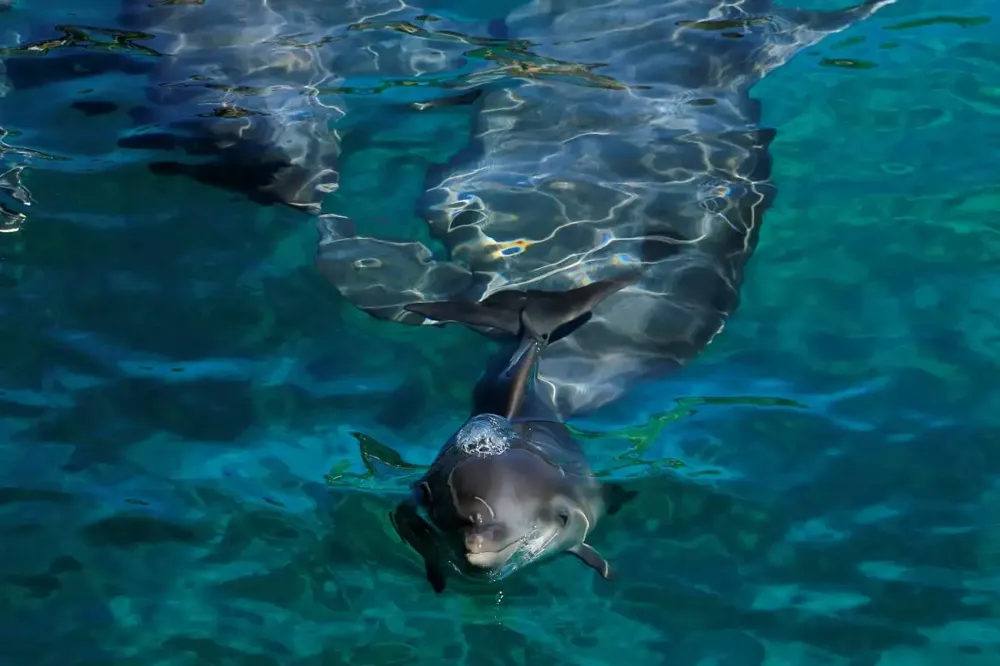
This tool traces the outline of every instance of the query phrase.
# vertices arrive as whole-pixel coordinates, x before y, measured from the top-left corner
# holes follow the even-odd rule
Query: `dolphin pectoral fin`
[[[584,542],[568,550],[587,565],[597,571],[606,580],[613,578],[608,562],[592,547]]]
[[[438,594],[442,593],[446,586],[444,574],[440,567],[430,561],[425,559],[425,575],[434,592]]]
[[[606,483],[602,487],[605,505],[605,511],[607,515],[614,515],[620,511],[624,506],[638,495],[638,491],[631,491],[616,483]]]
[[[390,515],[390,520],[397,533],[403,541],[413,548],[422,559],[424,564],[426,578],[435,593],[439,594],[444,591],[446,584],[444,572],[438,562],[437,551],[433,533],[416,511],[409,501],[400,503]]]

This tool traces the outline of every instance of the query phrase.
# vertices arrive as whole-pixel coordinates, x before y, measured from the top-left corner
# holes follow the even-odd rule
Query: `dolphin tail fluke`
[[[609,296],[636,282],[640,276],[636,271],[618,277],[593,283],[569,291],[507,290],[496,292],[483,301],[451,301],[411,303],[405,306],[406,310],[440,323],[451,322],[496,329],[521,339],[531,339],[544,346],[564,337],[591,318],[593,309]]]
[[[499,330],[519,339],[519,345],[500,375],[499,382],[491,380],[476,390],[480,393],[477,404],[496,404],[497,400],[503,400],[504,415],[512,420],[521,410],[539,354],[545,346],[568,335],[592,317],[592,311],[609,296],[637,281],[639,274],[634,272],[567,291],[511,290],[496,292],[483,301],[445,301],[412,303],[405,306],[405,310],[439,323],[451,322]],[[491,394],[499,390],[502,394],[488,396],[483,393],[488,390]]]

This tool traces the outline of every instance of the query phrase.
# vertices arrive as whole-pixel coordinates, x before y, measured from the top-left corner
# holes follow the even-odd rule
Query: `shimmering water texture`
[[[990,0],[901,0],[832,24],[756,0],[343,1],[257,0],[182,2],[0,0],[0,628],[0,666],[341,664],[994,666],[1000,662],[1000,391],[998,387],[1000,199],[993,156],[1000,113],[1000,9]],[[457,582],[435,595],[420,560],[396,535],[388,514],[468,417],[471,389],[498,343],[475,331],[409,316],[399,306],[425,298],[484,296],[513,285],[565,290],[639,264],[650,273],[543,358],[538,385],[569,422],[597,477],[636,494],[587,537],[618,575],[607,581],[569,555],[532,563],[488,587]],[[843,8],[825,0],[801,0],[808,11]]]

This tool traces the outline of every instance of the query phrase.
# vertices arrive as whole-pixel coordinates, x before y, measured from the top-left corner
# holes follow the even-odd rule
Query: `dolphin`
[[[18,45],[0,49],[0,87],[13,94],[66,85],[62,99],[80,96],[68,105],[90,117],[124,111],[125,121],[116,143],[116,162],[128,155],[143,161],[156,176],[188,178],[241,195],[262,206],[281,205],[316,216],[327,196],[339,189],[342,145],[348,132],[362,141],[367,128],[385,126],[400,112],[423,112],[449,106],[471,104],[480,90],[404,86],[400,82],[468,67],[463,52],[469,48],[461,30],[481,32],[484,45],[498,28],[487,16],[449,18],[449,12],[436,20],[436,39],[410,35],[398,28],[420,16],[421,10],[396,0],[348,0],[324,3],[311,0],[227,0],[223,2],[152,2],[148,0],[124,0],[106,18],[86,17],[107,26],[72,25],[73,15],[58,16],[17,36]],[[467,4],[459,0],[427,0],[428,8],[448,10]],[[388,101],[372,104],[375,93]]]
[[[443,591],[447,570],[472,578],[502,579],[532,561],[561,552],[574,554],[607,578],[612,568],[586,540],[601,516],[618,508],[590,473],[586,458],[564,423],[617,399],[641,379],[659,377],[693,359],[716,337],[738,305],[745,266],[755,250],[764,214],[775,198],[769,148],[777,133],[762,124],[760,104],[748,94],[754,84],[801,50],[864,19],[895,0],[871,0],[833,12],[782,9],[762,0],[535,0],[514,8],[503,21],[508,45],[488,49],[503,83],[490,82],[472,106],[474,118],[468,147],[428,173],[419,209],[440,252],[417,240],[364,235],[357,221],[335,213],[320,216],[316,265],[344,298],[373,317],[410,325],[462,324],[497,340],[518,340],[512,352],[506,344],[498,370],[489,367],[474,389],[473,412],[391,516],[398,534],[420,554],[432,589]]]
[[[474,392],[473,408],[465,424],[447,441],[424,475],[414,483],[408,496],[392,511],[391,520],[399,536],[423,558],[427,580],[437,594],[445,589],[448,570],[476,581],[500,581],[529,564],[562,553],[572,553],[606,579],[612,576],[610,565],[587,540],[603,515],[615,513],[635,495],[614,484],[602,484],[592,475],[584,453],[567,428],[533,391],[532,373],[546,346],[585,327],[594,309],[604,299],[636,281],[637,274],[624,274],[566,292],[501,290],[483,302],[467,301],[412,303],[407,309],[436,319],[476,326],[488,323],[504,331],[517,348],[502,350],[482,375]]]
[[[625,268],[641,269],[641,279],[600,302],[586,327],[549,345],[538,363],[536,392],[562,420],[590,412],[619,399],[643,380],[656,380],[692,361],[715,338],[738,307],[745,268],[756,248],[764,218],[776,195],[769,149],[777,132],[762,122],[761,105],[749,92],[760,79],[808,47],[867,18],[895,0],[870,0],[836,11],[789,10],[763,0],[533,0],[514,9],[503,19],[509,46],[489,50],[504,84],[493,83],[473,105],[475,116],[467,149],[428,173],[425,192],[418,204],[435,247],[413,238],[387,238],[364,233],[364,221],[331,215],[318,220],[317,266],[345,299],[374,317],[409,325],[443,325],[438,321],[406,306],[416,301],[484,301],[505,290],[565,291],[603,280]],[[486,320],[473,328],[489,337],[505,334]]]

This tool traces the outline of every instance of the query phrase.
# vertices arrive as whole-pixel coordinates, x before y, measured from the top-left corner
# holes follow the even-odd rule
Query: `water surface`
[[[340,299],[313,267],[316,234],[309,217],[284,207],[259,205],[221,189],[149,172],[143,155],[117,149],[122,114],[79,102],[137,99],[133,78],[66,80],[0,97],[0,340],[0,663],[7,664],[611,664],[986,665],[1000,661],[1000,461],[999,316],[1000,198],[992,156],[1000,138],[1000,44],[994,35],[1000,13],[988,0],[902,0],[863,23],[801,54],[754,88],[767,124],[779,130],[772,151],[778,195],[746,277],[741,308],[704,354],[682,371],[574,424],[600,472],[639,491],[639,499],[598,527],[593,543],[620,571],[616,582],[602,581],[573,558],[560,558],[523,572],[496,589],[432,594],[416,556],[401,544],[386,520],[394,495],[464,420],[469,390],[491,348],[480,337],[456,327],[426,331],[370,319]],[[411,237],[425,233],[414,211],[427,163],[455,151],[468,124],[461,108],[426,125],[394,115],[383,102],[396,93],[367,91],[369,123],[344,143],[341,188],[324,206]],[[108,48],[115,3],[14,2],[0,17],[5,58],[47,59]],[[23,47],[68,35],[72,41],[27,53]]]

